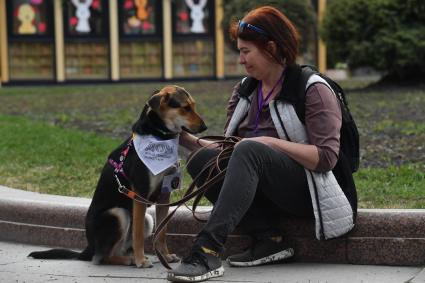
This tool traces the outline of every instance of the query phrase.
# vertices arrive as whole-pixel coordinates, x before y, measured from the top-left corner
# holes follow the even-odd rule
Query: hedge
[[[338,62],[346,62],[350,68],[363,67],[371,67],[383,72],[386,79],[409,80],[419,80],[423,78],[425,71],[425,0],[339,0],[330,2],[326,13],[322,33],[328,47],[328,51],[331,64]]]

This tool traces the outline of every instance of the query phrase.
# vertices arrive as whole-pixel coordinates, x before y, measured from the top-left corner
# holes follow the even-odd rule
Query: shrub
[[[314,36],[315,20],[315,15],[309,0],[280,0],[270,1],[258,0],[254,1],[250,0],[236,0],[234,1],[223,1],[224,14],[223,25],[226,40],[230,43],[229,37],[227,33],[231,22],[236,21],[243,18],[244,15],[254,8],[265,5],[270,5],[282,11],[294,24],[298,30],[302,38],[301,47],[301,51],[306,51],[308,46],[312,41]],[[231,46],[236,50],[235,44],[231,42]]]
[[[347,62],[350,68],[369,66],[384,72],[387,78],[402,80],[415,80],[423,78],[425,71],[425,1],[421,0],[341,0],[332,1],[327,10],[322,31],[333,63],[340,61]]]

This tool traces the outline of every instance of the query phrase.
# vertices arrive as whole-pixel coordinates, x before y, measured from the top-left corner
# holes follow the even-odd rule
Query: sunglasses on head
[[[262,34],[266,36],[268,36],[268,35],[264,30],[260,28],[245,22],[239,20],[238,24],[239,28],[238,29],[239,33],[243,32],[245,29],[246,28],[254,31],[258,33]]]

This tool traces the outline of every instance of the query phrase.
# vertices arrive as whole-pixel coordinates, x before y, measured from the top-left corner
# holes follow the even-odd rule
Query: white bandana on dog
[[[136,134],[133,140],[134,147],[140,159],[153,174],[156,175],[162,172],[176,163],[178,159],[178,143],[179,138],[172,139],[168,140],[162,140],[152,135],[145,135],[141,136]]]

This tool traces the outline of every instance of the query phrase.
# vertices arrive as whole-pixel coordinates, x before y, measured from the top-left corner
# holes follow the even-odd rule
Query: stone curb
[[[280,220],[285,232],[285,241],[296,249],[295,261],[313,262],[363,264],[416,266],[425,264],[425,210],[365,209],[361,209],[358,213],[356,228],[347,235],[341,238],[325,241],[319,241],[315,239],[313,221],[293,218]],[[86,244],[84,228],[84,219],[91,199],[48,195],[7,188],[0,186],[0,240],[31,244],[83,249]],[[184,207],[178,210],[169,225],[168,234],[168,243],[170,250],[180,255],[185,254],[190,247],[194,238],[201,228],[202,224],[193,219],[192,213]],[[241,235],[236,231],[228,240],[224,256],[240,251],[250,243],[248,237]],[[210,208],[202,207],[198,209],[201,218],[207,218]],[[147,251],[152,252],[151,241],[147,241]],[[154,217],[154,209],[149,207],[148,212]]]

